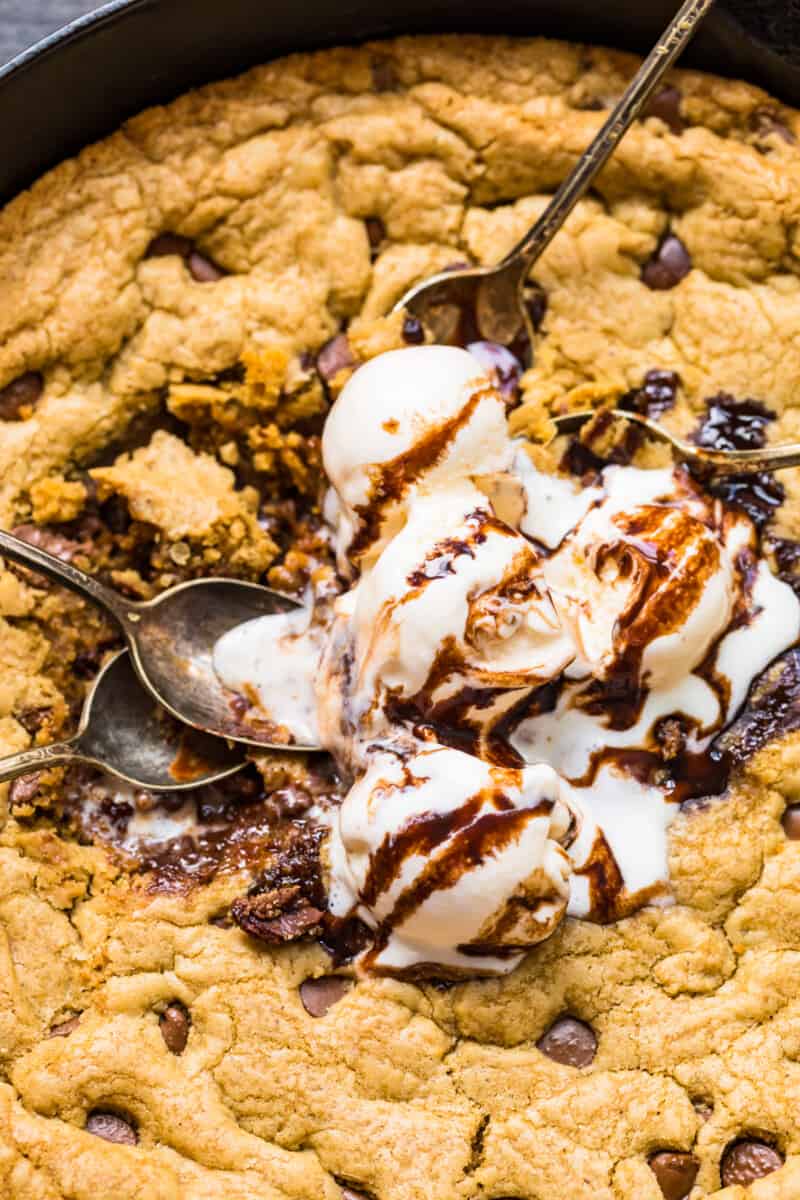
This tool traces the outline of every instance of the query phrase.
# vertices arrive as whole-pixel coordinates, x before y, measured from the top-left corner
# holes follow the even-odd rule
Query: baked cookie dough
[[[303,890],[319,848],[302,815],[337,789],[323,763],[265,755],[237,782],[166,816],[179,831],[168,846],[137,853],[128,826],[155,802],[142,795],[116,807],[95,779],[56,775],[18,782],[5,802],[0,847],[0,1192],[13,1200],[312,1200],[346,1196],[390,1200],[531,1200],[788,1199],[800,1193],[800,734],[800,665],[792,653],[768,688],[767,719],[742,730],[743,755],[724,795],[689,805],[670,827],[670,867],[676,903],[605,926],[569,920],[506,978],[451,984],[358,976],[318,944],[320,899]],[[0,215],[0,522],[138,597],[204,573],[230,573],[296,591],[331,587],[334,569],[318,506],[320,426],[330,398],[358,361],[419,337],[419,330],[383,316],[412,281],[456,261],[494,262],[525,230],[581,151],[637,65],[630,56],[549,42],[456,37],[411,39],[290,58],[152,110],[48,175]],[[800,437],[800,117],[744,83],[676,72],[540,262],[535,366],[523,376],[516,428],[538,438],[552,413],[631,395],[677,430],[715,441]],[[0,748],[7,753],[67,731],[116,630],[94,611],[30,574],[0,572]],[[776,569],[791,580],[800,564],[800,481],[792,473],[725,496],[755,511]],[[577,472],[614,446],[572,447]]]

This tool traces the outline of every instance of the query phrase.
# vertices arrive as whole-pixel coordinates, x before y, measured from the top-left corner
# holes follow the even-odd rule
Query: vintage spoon
[[[642,427],[654,438],[670,445],[678,458],[696,469],[697,473],[704,476],[744,475],[775,471],[800,466],[800,443],[788,443],[748,450],[715,450],[701,447],[670,432],[654,420],[638,413],[615,409],[605,411],[613,418],[626,421]],[[553,418],[559,435],[573,433],[598,415],[596,411],[583,411]]]
[[[25,774],[61,765],[85,763],[101,768],[124,782],[159,792],[183,790],[220,780],[240,770],[247,761],[241,747],[232,747],[222,740],[186,727],[177,727],[174,721],[159,713],[150,694],[144,690],[133,669],[128,652],[123,650],[114,656],[100,672],[85,703],[78,731],[75,736],[67,741],[32,748],[0,760],[0,781],[8,781]]]
[[[713,6],[714,0],[686,0],[624,93],[607,120],[526,236],[496,266],[456,268],[433,276],[409,289],[394,307],[394,311],[404,309],[421,320],[437,342],[453,343],[466,316],[478,337],[508,347],[522,334],[526,334],[532,348],[534,329],[524,295],[525,283],[533,266],[609,158],[662,79],[693,36],[695,30]]]
[[[172,715],[196,728],[238,742],[268,747],[274,744],[259,740],[231,706],[231,694],[218,679],[211,659],[216,641],[232,628],[255,618],[291,610],[300,606],[292,598],[258,585],[224,578],[208,578],[177,585],[148,602],[131,601],[73,566],[6,532],[0,531],[0,555],[45,575],[97,604],[117,620],[126,638],[137,675],[156,701]],[[292,743],[293,750],[306,748]]]

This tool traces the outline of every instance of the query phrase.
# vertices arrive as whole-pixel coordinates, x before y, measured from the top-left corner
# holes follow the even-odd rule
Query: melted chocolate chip
[[[619,402],[619,407],[626,411],[636,412],[656,420],[667,411],[674,407],[681,382],[680,377],[675,371],[654,369],[647,372],[641,386],[626,393]]]
[[[781,819],[782,827],[788,840],[800,840],[800,804],[791,804],[785,809]]]
[[[159,1017],[159,1027],[165,1044],[171,1053],[178,1055],[182,1054],[187,1043],[191,1021],[188,1010],[180,1001],[172,1001]]]
[[[779,1169],[783,1164],[783,1157],[773,1146],[763,1140],[746,1138],[731,1143],[723,1153],[720,1169],[721,1180],[724,1187],[729,1187],[737,1184],[746,1185]]]
[[[706,401],[708,411],[694,436],[695,442],[701,447],[719,450],[749,450],[762,448],[766,441],[766,427],[777,415],[760,401],[749,398],[739,400],[727,393],[719,393]]]
[[[334,966],[340,966],[350,962],[360,954],[372,942],[373,938],[370,930],[358,917],[344,919],[336,918],[327,913],[325,921],[325,927],[319,942],[330,955]]]
[[[287,887],[263,894],[235,900],[231,907],[231,914],[235,922],[248,934],[271,945],[278,945],[306,938],[312,938],[322,934],[324,911],[310,904],[302,895],[299,888]]]
[[[479,340],[468,344],[466,348],[481,364],[490,376],[493,376],[502,395],[507,398],[515,396],[523,370],[522,362],[509,349],[495,342]]]
[[[136,1145],[139,1139],[135,1124],[131,1118],[120,1115],[114,1112],[103,1110],[93,1110],[88,1116],[85,1127],[86,1131],[109,1142],[122,1145]]]
[[[571,1016],[562,1016],[555,1021],[536,1044],[539,1050],[553,1060],[561,1064],[581,1068],[589,1066],[594,1060],[597,1050],[597,1038],[591,1026]]]
[[[80,1016],[76,1015],[66,1020],[58,1023],[51,1026],[46,1037],[50,1038],[59,1037],[63,1038],[68,1036],[77,1029],[80,1021]]]
[[[306,1011],[314,1018],[321,1018],[345,995],[352,985],[346,977],[332,975],[314,978],[308,978],[300,985],[299,992],[300,998]]]
[[[654,255],[644,266],[641,277],[646,286],[652,290],[668,290],[673,288],[691,271],[692,263],[689,253],[680,239],[675,234],[669,234],[661,242]]]
[[[681,134],[686,126],[681,115],[682,92],[674,86],[667,86],[655,93],[645,111],[645,116],[657,118],[664,122],[674,134]]]
[[[649,1157],[648,1163],[655,1176],[665,1200],[684,1200],[693,1187],[699,1168],[699,1161],[692,1154],[670,1151],[660,1151]]]
[[[56,531],[30,524],[26,524],[15,527],[12,532],[20,539],[35,547],[42,549],[65,562],[70,562],[75,555],[86,550],[86,546]],[[37,576],[37,587],[43,587],[48,586],[46,582]]]
[[[41,782],[42,772],[35,772],[28,775],[20,777],[11,782],[9,790],[9,802],[12,812],[16,809],[30,804],[38,794]]]
[[[17,719],[26,731],[31,735],[38,733],[44,725],[48,715],[52,710],[48,707],[42,707],[27,710],[19,715]]]
[[[425,337],[424,329],[419,319],[413,316],[406,316],[403,323],[402,332],[403,339],[407,344],[416,345],[424,343]]]
[[[739,400],[726,393],[721,393],[707,401],[708,412],[694,435],[694,440],[702,447],[719,450],[760,449],[766,443],[766,427],[775,416],[774,412],[758,400],[748,398]],[[754,475],[726,476],[712,482],[708,489],[725,503],[743,510],[760,530],[783,501],[785,494],[782,485],[769,473],[763,472]]]
[[[198,283],[209,283],[216,282],[225,276],[226,272],[210,258],[194,250],[188,255],[187,266],[192,276]]]
[[[570,439],[561,461],[561,469],[589,482],[594,482],[600,471],[609,464],[628,465],[645,439],[644,429],[631,422],[618,422],[611,448],[607,444],[607,436],[616,419],[609,410],[599,410],[591,420],[586,423],[578,435]]]
[[[324,382],[328,383],[341,371],[355,366],[356,361],[352,353],[346,334],[339,334],[324,344],[318,353],[315,366]]]
[[[747,760],[766,744],[800,727],[800,650],[794,649],[776,660],[752,685],[743,710],[731,726],[714,741],[714,749],[726,758],[729,764],[737,764]]]
[[[785,495],[784,487],[769,473],[759,473],[754,475],[742,476],[729,476],[718,479],[710,485],[708,490],[726,504],[744,511],[759,530],[763,528],[783,502]]]
[[[0,421],[14,421],[23,419],[29,416],[41,397],[44,385],[42,375],[37,372],[26,372],[15,379],[0,391]]]

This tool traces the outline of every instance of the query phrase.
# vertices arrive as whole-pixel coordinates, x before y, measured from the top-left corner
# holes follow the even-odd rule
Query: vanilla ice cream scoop
[[[336,516],[339,557],[348,556],[363,567],[365,560],[374,557],[403,523],[409,499],[421,486],[431,490],[450,482],[477,474],[506,470],[514,453],[507,433],[504,401],[475,358],[464,349],[442,346],[421,346],[382,354],[364,365],[352,376],[334,404],[325,425],[322,443],[324,467],[335,494],[327,509]]]
[[[494,516],[483,495],[472,484],[465,482],[415,499],[403,528],[390,542],[358,586],[351,617],[354,669],[355,714],[360,718],[383,693],[418,701],[422,711],[455,686],[508,688],[539,685],[551,679],[575,657],[572,642],[564,633],[541,578],[539,555],[526,539]]]
[[[664,687],[692,672],[730,623],[739,587],[736,574],[737,555],[752,541],[752,527],[746,518],[723,520],[722,506],[695,493],[688,481],[683,487],[672,470],[638,470],[634,468],[608,468],[603,475],[605,496],[586,513],[544,566],[544,577],[556,611],[574,641],[578,656],[572,674],[592,675],[596,679],[625,678],[633,686]]]
[[[348,589],[315,609],[307,630],[301,617],[267,618],[223,638],[215,657],[219,673],[270,716],[273,697],[328,750],[352,785],[341,807],[320,814],[330,828],[327,881],[334,915],[359,915],[375,934],[363,963],[382,971],[505,971],[555,927],[564,914],[604,921],[620,918],[645,903],[669,903],[668,828],[679,802],[715,782],[714,737],[734,718],[753,679],[800,634],[800,601],[759,556],[758,537],[750,518],[702,491],[683,469],[605,468],[590,489],[566,474],[541,472],[538,456],[508,437],[503,399],[468,352],[442,346],[407,349],[378,357],[355,372],[330,412],[322,441],[331,486],[323,514],[337,534],[337,554]]]
[[[331,818],[330,854],[332,882],[329,903],[334,915],[347,916],[355,910],[377,935],[368,961],[373,968],[396,971],[425,964],[471,972],[503,973],[514,968],[522,951],[549,936],[562,917],[569,895],[570,862],[563,846],[576,832],[580,817],[560,799],[559,777],[545,764],[517,770],[497,768],[458,750],[432,745],[406,758],[390,753],[378,754]]]

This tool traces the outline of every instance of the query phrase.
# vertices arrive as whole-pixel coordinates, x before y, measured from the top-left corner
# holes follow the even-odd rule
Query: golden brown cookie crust
[[[45,823],[9,818],[0,844],[0,1194],[16,1200],[335,1200],[346,1186],[376,1200],[554,1200],[657,1200],[662,1193],[648,1159],[659,1150],[691,1152],[700,1163],[691,1198],[786,1200],[800,1194],[800,845],[784,836],[780,814],[800,793],[800,740],[793,734],[755,757],[724,799],[678,817],[671,830],[671,869],[678,904],[603,928],[570,921],[507,979],[444,987],[361,979],[319,1018],[305,1010],[298,985],[332,968],[318,948],[268,949],[210,921],[244,886],[235,876],[179,896],[147,894],[98,848],[57,836]],[[174,405],[191,401],[179,388],[225,374],[254,349],[292,356],[320,345],[357,317],[363,345],[383,348],[397,331],[372,325],[417,277],[462,258],[496,260],[540,211],[636,65],[625,55],[550,42],[460,37],[412,39],[285,59],[152,110],[49,174],[0,213],[0,390],[27,372],[41,372],[45,392],[28,417],[0,423],[0,522],[36,521],[79,500],[70,475],[171,389]],[[770,438],[800,437],[800,118],[750,85],[679,72],[681,133],[656,116],[638,123],[536,270],[550,303],[524,393],[532,415],[565,404],[577,389],[624,392],[655,367],[679,371],[682,399],[667,419],[686,430],[717,391],[762,400],[778,413]],[[0,745],[6,753],[28,743],[23,713],[57,701],[46,637],[56,611],[31,580],[0,573]],[[270,557],[245,496],[229,483],[236,452],[220,437],[207,470],[209,510],[169,530],[174,513],[159,510],[158,456],[145,451],[101,469],[97,482],[149,507],[143,517],[180,542],[221,516],[243,526],[234,548],[260,572]],[[787,1160],[752,1188],[719,1188],[722,1152],[739,1137],[765,1138]],[[583,1069],[552,1061],[535,1044],[564,1012],[592,1026],[597,1056]],[[668,229],[684,243],[695,269],[670,290],[649,290],[640,273]],[[83,1129],[93,1110],[125,1118],[133,1144],[112,1144]],[[177,1055],[164,1038],[159,1016],[178,1003],[190,1016],[187,1046]],[[800,482],[790,473],[776,531],[800,533]],[[146,254],[165,232],[190,240],[206,267],[186,254]],[[261,453],[298,455],[277,424],[254,442]],[[186,451],[167,444],[180,478],[209,447]],[[371,248],[367,219],[380,221],[380,245]]]

